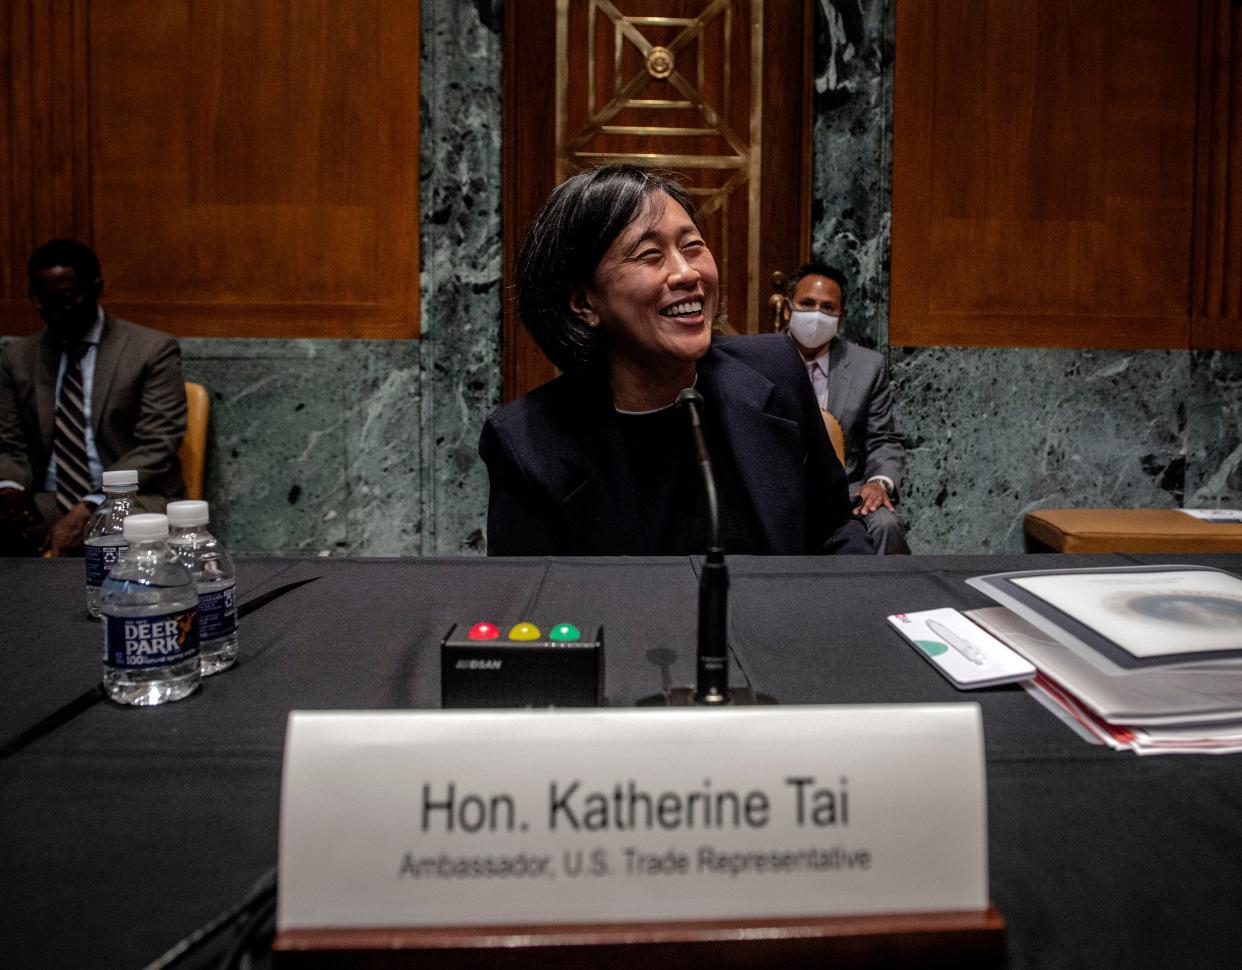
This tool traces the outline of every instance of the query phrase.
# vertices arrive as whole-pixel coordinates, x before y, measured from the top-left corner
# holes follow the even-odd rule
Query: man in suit
[[[880,554],[906,554],[910,552],[894,508],[904,473],[905,451],[902,439],[895,427],[892,398],[885,360],[881,354],[845,341],[839,334],[846,315],[847,280],[841,271],[821,263],[809,263],[800,268],[789,281],[784,315],[785,329],[801,354],[821,410],[830,412],[842,426],[846,444],[845,464],[851,495],[856,496],[856,514],[862,517],[872,544]]]
[[[47,329],[7,343],[0,354],[0,539],[9,553],[43,551],[61,555],[80,551],[91,512],[102,500],[102,471],[134,469],[139,473],[139,510],[160,512],[168,499],[185,497],[177,454],[186,425],[186,402],[178,346],[173,338],[108,315],[98,303],[104,284],[94,251],[78,241],[57,239],[38,247],[28,263],[30,296]]]

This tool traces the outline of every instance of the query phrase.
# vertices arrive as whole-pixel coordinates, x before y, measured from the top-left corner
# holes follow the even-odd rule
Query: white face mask
[[[792,311],[788,327],[791,334],[798,344],[809,350],[824,346],[837,335],[840,319],[838,315],[830,315],[818,310],[802,310],[796,309]]]

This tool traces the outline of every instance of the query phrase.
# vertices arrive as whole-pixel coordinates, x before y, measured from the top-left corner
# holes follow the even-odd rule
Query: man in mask
[[[894,508],[904,472],[905,449],[894,423],[892,397],[884,356],[849,342],[839,335],[845,319],[846,278],[839,270],[821,263],[809,263],[800,268],[788,282],[784,315],[786,330],[800,351],[821,409],[829,412],[840,422],[846,440],[845,469],[852,495],[856,496],[856,514],[861,516],[873,545],[880,554],[910,553]]]
[[[104,287],[99,262],[91,249],[80,242],[58,238],[39,247],[28,261],[29,294],[46,330],[7,342],[0,352],[0,553],[79,553],[90,516],[102,499],[102,471],[133,469],[139,473],[139,511],[161,511],[167,499],[185,497],[177,454],[186,426],[186,403],[178,344],[170,337],[111,316],[97,303]]]

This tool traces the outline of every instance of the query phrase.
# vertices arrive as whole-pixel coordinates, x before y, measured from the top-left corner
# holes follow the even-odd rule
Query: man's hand
[[[85,503],[79,503],[74,506],[49,529],[42,551],[48,552],[54,556],[70,555],[81,550],[93,508]]]
[[[864,483],[858,493],[858,504],[855,511],[857,515],[865,516],[882,506],[893,512],[894,508],[889,498],[888,493],[881,482],[877,481]]]

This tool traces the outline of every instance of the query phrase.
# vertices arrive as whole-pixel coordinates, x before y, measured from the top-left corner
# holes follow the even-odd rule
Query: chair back
[[[185,388],[187,403],[187,420],[186,431],[178,455],[188,498],[200,500],[203,496],[205,458],[209,413],[209,396],[204,386],[186,381]]]
[[[773,292],[770,296],[768,302],[772,332],[779,332],[785,327],[784,312],[790,300],[785,296],[786,278],[784,272],[774,271],[771,277]]]
[[[845,465],[845,442],[843,430],[837,418],[826,410],[821,409],[821,415],[834,450],[843,469]]]

